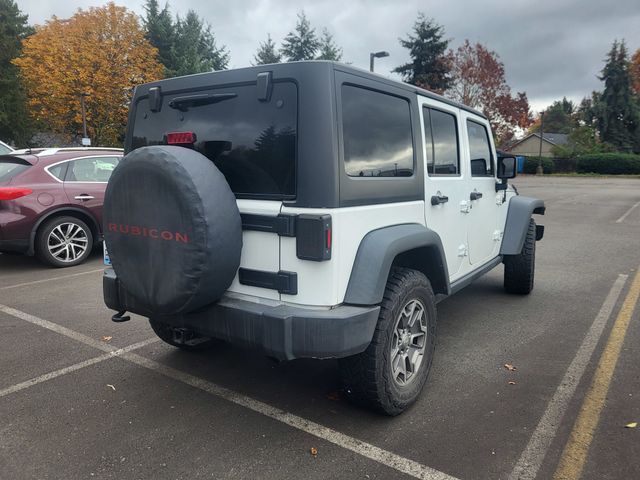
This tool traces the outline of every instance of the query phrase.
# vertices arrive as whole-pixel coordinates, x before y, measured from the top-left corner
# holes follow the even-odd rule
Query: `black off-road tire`
[[[534,286],[535,260],[536,234],[536,226],[535,221],[531,218],[521,253],[517,255],[513,255],[505,256],[504,261],[504,288],[507,293],[526,295],[530,293]]]
[[[393,268],[388,279],[375,332],[372,341],[366,350],[360,354],[339,360],[339,364],[345,391],[347,398],[358,404],[391,416],[400,414],[416,401],[427,379],[434,353],[436,332],[436,308],[435,297],[429,281],[421,272],[405,268]],[[394,378],[391,363],[392,347],[396,325],[402,311],[413,300],[419,301],[424,307],[427,333],[423,358],[410,383],[400,386]]]
[[[58,216],[45,221],[38,229],[35,240],[35,253],[37,258],[44,263],[51,266],[59,268],[69,267],[81,264],[91,255],[94,244],[93,234],[90,227],[84,222],[77,218],[69,216]],[[82,244],[87,246],[82,255],[77,250],[78,257],[68,262],[58,258],[53,254],[50,248],[50,242],[57,241],[56,237],[52,237],[52,232],[59,227],[66,231],[68,225],[73,225],[77,228],[76,232],[83,232],[78,236],[74,236],[74,242],[79,246],[78,239],[83,238]],[[59,231],[57,235],[63,235]]]
[[[200,351],[208,349],[222,342],[222,341],[214,338],[202,337],[198,337],[189,343],[178,343],[174,341],[173,331],[171,327],[165,324],[149,318],[150,325],[154,332],[161,340],[170,345],[186,351]]]

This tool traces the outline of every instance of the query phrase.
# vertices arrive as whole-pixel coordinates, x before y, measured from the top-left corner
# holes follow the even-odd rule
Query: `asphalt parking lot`
[[[521,194],[544,198],[547,207],[545,239],[537,245],[536,287],[531,295],[523,298],[502,293],[502,266],[439,305],[439,334],[431,377],[417,405],[397,418],[385,418],[354,407],[341,397],[336,362],[301,360],[279,365],[257,353],[225,345],[205,353],[184,353],[156,340],[148,324],[138,316],[123,324],[114,324],[102,302],[100,254],[82,266],[61,270],[45,268],[32,258],[0,255],[0,477],[5,479],[164,478],[393,479],[397,478],[484,479],[533,478],[640,479],[640,428],[624,428],[640,419],[640,310],[636,305],[640,282],[640,179],[541,178],[519,177],[514,180]]]

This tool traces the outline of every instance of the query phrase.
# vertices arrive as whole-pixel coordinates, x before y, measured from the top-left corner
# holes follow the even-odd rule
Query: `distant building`
[[[511,154],[516,155],[534,157],[538,156],[540,152],[540,134],[536,132],[528,135],[522,139],[517,141],[504,149]],[[555,146],[564,146],[568,144],[568,135],[559,133],[550,133],[544,132],[542,140],[542,157],[548,157],[552,156],[551,149]]]

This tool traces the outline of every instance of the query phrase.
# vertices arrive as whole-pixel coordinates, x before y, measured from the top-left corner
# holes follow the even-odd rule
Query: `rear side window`
[[[70,161],[68,167],[66,174],[65,181],[82,182],[108,182],[111,175],[119,160],[119,157],[88,157]]]
[[[460,175],[458,134],[456,117],[454,115],[435,109],[424,107],[423,113],[425,128],[425,139],[427,151],[427,171],[429,175]]]
[[[483,125],[467,119],[467,127],[471,165],[471,172],[472,176],[493,176],[494,172],[494,163],[487,128]]]
[[[63,181],[67,169],[68,163],[69,162],[65,162],[49,167],[47,170],[50,174],[57,178],[58,180]]]
[[[0,162],[0,183],[7,182],[19,174],[27,170],[31,165],[19,159],[11,160],[2,159]]]
[[[410,103],[405,99],[353,86],[342,85],[342,119],[345,169],[348,176],[363,177],[408,177],[413,175],[414,161],[414,154],[411,124]]]
[[[12,149],[0,142],[0,155],[8,154],[9,153],[13,151]]]
[[[193,132],[197,140],[190,146],[210,159],[220,169],[236,196],[243,198],[267,198],[282,199],[295,197],[297,117],[297,86],[291,82],[276,82],[269,101],[261,101],[256,84],[217,88],[204,91],[164,95],[161,112],[149,112],[146,100],[138,102],[133,129],[132,149],[144,146],[166,144],[166,134],[174,132]],[[213,100],[187,102],[171,107],[170,103],[174,98],[209,94]]]

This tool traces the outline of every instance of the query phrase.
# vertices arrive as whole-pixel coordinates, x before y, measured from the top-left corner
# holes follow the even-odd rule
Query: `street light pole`
[[[80,95],[81,103],[82,120],[83,126],[83,133],[82,146],[90,146],[90,140],[88,137],[86,121],[86,116],[85,97],[89,95],[89,94],[83,91]]]
[[[544,111],[540,112],[541,118],[540,132],[539,153],[539,160],[538,165],[536,171],[536,175],[543,175],[542,154],[542,149],[544,130]]]
[[[388,57],[389,53],[385,51],[381,51],[377,52],[374,52],[370,53],[370,71],[374,73],[374,59],[377,58]]]

